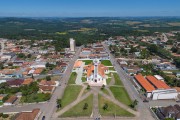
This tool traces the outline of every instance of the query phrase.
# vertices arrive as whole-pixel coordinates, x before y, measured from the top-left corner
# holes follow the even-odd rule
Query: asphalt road
[[[67,68],[63,76],[62,77],[61,84],[60,82],[61,86],[56,87],[56,88],[48,104],[45,104],[45,109],[43,110],[42,111],[41,117],[44,116],[46,117],[46,120],[50,120],[54,112],[56,112],[57,108],[56,107],[57,104],[56,103],[57,98],[62,98],[64,91],[67,85],[67,83],[70,77],[70,75],[72,71],[75,61],[77,60],[80,53],[82,47],[80,47],[77,51],[75,55],[69,63]]]
[[[123,83],[129,95],[132,100],[136,100],[134,99],[138,100],[138,104],[137,108],[140,114],[139,115],[139,120],[152,120],[155,118],[153,118],[149,109],[149,104],[143,102],[142,99],[141,99],[139,94],[138,94],[130,80],[131,78],[130,76],[125,73],[117,62],[118,61],[114,58],[113,54],[112,56],[108,47],[104,42],[103,45],[105,49],[108,53],[110,57],[110,60],[112,63],[119,76]]]

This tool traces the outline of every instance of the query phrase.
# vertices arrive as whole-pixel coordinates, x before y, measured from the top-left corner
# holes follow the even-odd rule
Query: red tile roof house
[[[4,106],[6,106],[13,105],[13,104],[18,98],[15,96],[11,96],[9,99],[4,102]]]
[[[52,94],[55,89],[55,87],[53,86],[39,86],[39,91],[42,93],[48,93]]]
[[[41,82],[39,84],[39,89],[41,93],[53,93],[53,92],[55,88],[56,85],[57,87],[57,85],[55,81],[51,81],[41,80]]]
[[[62,61],[61,60],[58,64],[59,67],[66,67],[68,64]]]
[[[41,80],[41,83],[40,81],[39,85],[44,86],[56,86],[56,82],[54,81]]]
[[[24,80],[20,79],[14,79],[16,80],[11,80],[7,81],[7,84],[11,87],[20,87],[22,84]]]
[[[33,111],[26,112],[28,111],[19,113],[15,116],[15,120],[38,120],[39,116],[40,116],[41,112],[39,108],[35,109],[31,110]]]

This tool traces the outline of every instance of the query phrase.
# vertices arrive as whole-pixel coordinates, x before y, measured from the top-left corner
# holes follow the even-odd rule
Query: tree
[[[101,88],[102,91],[105,87],[104,83]]]
[[[175,47],[172,47],[171,50],[174,54],[175,53],[179,50]]]
[[[2,101],[4,102],[9,99],[10,96],[8,94],[7,96],[3,97]]]
[[[33,55],[29,54],[27,56],[28,58],[32,58],[30,57]]]
[[[150,54],[148,50],[144,49],[139,53],[141,54],[141,58],[144,59],[145,59],[149,58]]]
[[[49,81],[51,80],[51,77],[50,76],[46,76],[46,80]]]
[[[0,117],[2,117],[3,113],[0,113]]]
[[[148,46],[148,49],[150,52],[157,53],[158,49],[157,45],[153,44],[152,44]]]
[[[129,52],[130,53],[132,53],[137,52],[136,48],[132,46],[131,47],[131,48]]]
[[[131,107],[134,108],[137,106],[138,102],[136,99],[132,102]]]
[[[48,61],[46,64],[46,67],[49,67],[50,65]]]
[[[87,88],[88,91],[90,89],[90,85],[88,85]]]
[[[3,63],[0,62],[0,69],[4,69],[4,67]]]
[[[88,108],[88,104],[86,102],[83,107],[83,110],[86,110]]]
[[[19,58],[26,58],[26,57],[24,53],[20,53],[16,56]]]
[[[8,118],[10,116],[7,114],[3,114],[2,117],[4,118]]]
[[[108,108],[108,104],[106,102],[103,107],[103,110],[107,110]]]
[[[176,66],[180,68],[180,58],[179,57],[175,57],[177,58],[174,58],[174,62]]]
[[[62,100],[61,99],[57,99],[56,101],[58,109],[59,108],[63,107],[62,106]]]
[[[5,82],[0,84],[0,89],[4,89],[8,87],[8,84]]]

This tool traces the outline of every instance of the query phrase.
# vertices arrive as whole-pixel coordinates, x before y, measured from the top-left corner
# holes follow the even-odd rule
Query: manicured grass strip
[[[109,82],[110,83],[112,78],[110,78],[106,79],[107,86],[108,84],[109,86]]]
[[[106,66],[112,66],[112,64],[110,60],[102,60],[101,63]]]
[[[110,77],[111,77],[111,73],[108,73],[107,76]]]
[[[91,60],[83,60],[84,63],[85,61],[85,65],[91,64],[93,61]]]
[[[109,95],[109,94],[108,90],[104,88],[105,89],[101,89],[102,92],[108,95]]]
[[[114,67],[109,67],[109,70],[115,71]]]
[[[91,95],[84,100],[79,103],[63,114],[62,115],[61,117],[75,117],[86,116],[90,116],[92,112],[93,100],[93,95]],[[83,108],[85,103],[89,104],[88,105],[87,109],[84,110]]]
[[[84,77],[82,77],[82,82],[86,82],[88,80]]]
[[[82,88],[82,86],[74,85],[70,85],[66,87],[64,94],[62,98],[62,108],[75,100],[79,94]]]
[[[129,106],[131,103],[132,103],[130,98],[127,92],[124,87],[119,87],[111,86],[110,89],[116,99],[121,102]]]
[[[3,105],[3,102],[0,102],[0,106]]]
[[[77,78],[77,73],[76,72],[72,72],[68,82],[68,84],[75,84],[76,76]]]
[[[106,80],[107,85],[110,83],[112,78],[109,77],[111,77],[111,73],[107,74],[108,78]]]
[[[116,116],[127,117],[134,117],[134,115],[133,114],[118,106],[112,102],[108,100],[100,95],[99,96],[99,110],[101,115],[104,116],[113,116],[113,118],[116,114]],[[104,110],[103,107],[106,103],[108,106],[107,110]]]
[[[120,79],[118,74],[117,73],[113,73],[115,81],[115,85],[119,85],[123,86],[123,84]]]

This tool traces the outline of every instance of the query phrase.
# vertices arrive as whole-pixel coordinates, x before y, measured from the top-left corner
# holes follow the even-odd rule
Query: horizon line
[[[71,16],[0,16],[0,18],[129,18],[127,17],[132,18],[147,17],[180,17],[180,16],[73,16],[75,17]]]

